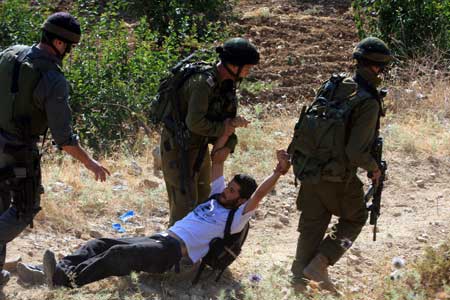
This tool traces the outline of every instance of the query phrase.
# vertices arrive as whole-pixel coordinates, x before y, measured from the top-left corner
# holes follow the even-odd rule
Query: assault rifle
[[[380,215],[381,195],[384,187],[384,183],[386,176],[387,165],[386,161],[382,159],[383,141],[382,137],[377,137],[374,143],[371,151],[374,158],[381,172],[381,175],[378,181],[378,184],[372,182],[372,184],[366,193],[364,198],[366,203],[367,208],[370,213],[369,221],[370,225],[374,225],[373,230],[373,241],[376,241],[377,225],[377,221]],[[369,172],[368,177],[373,177]]]

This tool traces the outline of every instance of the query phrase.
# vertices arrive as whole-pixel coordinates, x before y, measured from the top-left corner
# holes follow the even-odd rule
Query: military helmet
[[[363,60],[376,65],[384,66],[388,64],[393,58],[392,54],[390,50],[386,44],[381,39],[374,37],[367,37],[358,43],[353,52],[353,58],[359,61]]]
[[[226,41],[223,45],[216,48],[216,52],[219,53],[219,56],[222,62],[229,63],[238,66],[243,66],[247,64],[252,65],[258,64],[260,57],[259,53],[255,46],[250,42],[246,39],[242,38],[233,38]]]
[[[42,30],[52,34],[63,41],[70,44],[79,43],[81,35],[81,30],[79,22],[73,16],[68,13],[64,12],[58,12],[49,16],[42,26]]]

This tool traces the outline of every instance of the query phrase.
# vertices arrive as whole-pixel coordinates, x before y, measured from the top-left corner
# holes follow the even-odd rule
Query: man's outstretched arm
[[[254,210],[258,207],[261,200],[273,189],[281,175],[283,175],[287,173],[290,167],[290,163],[289,154],[284,150],[278,150],[276,151],[278,163],[272,174],[265,179],[259,186],[247,202],[243,214]]]

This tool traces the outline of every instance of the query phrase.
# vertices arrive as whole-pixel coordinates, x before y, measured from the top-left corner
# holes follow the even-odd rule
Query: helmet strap
[[[228,63],[224,63],[224,66],[228,73],[233,77],[234,81],[239,81],[240,79],[240,75],[242,71],[243,67],[244,66],[239,66],[237,73],[235,73],[229,68]]]

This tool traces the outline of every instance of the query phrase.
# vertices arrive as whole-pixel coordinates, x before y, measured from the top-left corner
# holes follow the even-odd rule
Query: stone
[[[427,235],[420,235],[416,237],[416,240],[420,242],[424,243],[428,242],[429,239]]]
[[[22,260],[21,256],[18,256],[11,259],[6,260],[6,261],[3,266],[3,269],[10,272],[15,272],[17,267],[17,264],[22,261]]]
[[[134,230],[136,234],[137,235],[144,234],[145,232],[145,227],[143,226],[137,226],[137,228],[136,226]]]
[[[279,222],[275,223],[274,222],[273,227],[276,229],[282,229],[284,227],[282,223],[277,223]]]
[[[402,214],[399,212],[397,212],[392,215],[395,217],[400,217]]]
[[[101,238],[104,236],[98,231],[94,230],[90,230],[89,234],[90,236],[91,237],[97,239]]]
[[[420,188],[425,188],[425,181],[421,179],[417,180],[416,181],[416,185]]]
[[[143,179],[139,184],[140,187],[145,188],[152,189],[156,188],[160,186],[160,183],[147,179]]]
[[[128,174],[135,176],[139,176],[142,175],[143,171],[142,167],[139,166],[136,161],[131,161],[130,165],[128,169]]]
[[[285,216],[280,216],[279,220],[282,224],[286,225],[289,225],[289,217]]]

